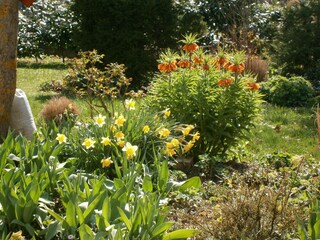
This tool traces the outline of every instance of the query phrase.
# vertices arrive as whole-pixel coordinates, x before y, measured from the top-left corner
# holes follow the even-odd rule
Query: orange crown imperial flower
[[[244,63],[240,63],[242,64],[232,64],[228,66],[228,70],[230,70],[231,72],[238,73],[242,73],[240,72],[244,71],[245,67]]]
[[[217,57],[216,64],[220,64],[218,65],[222,66],[226,63],[227,63],[228,60],[224,57],[219,57],[218,59]]]
[[[171,62],[167,63],[162,63],[158,64],[158,68],[160,72],[167,73],[168,73],[177,69],[177,66],[175,62]]]
[[[209,63],[208,65],[207,63],[203,65],[203,69],[206,71],[208,71],[210,68]]]
[[[193,59],[193,62],[196,64],[202,64],[204,61],[203,57],[199,56],[195,56]]]
[[[199,46],[195,43],[189,43],[191,44],[186,44],[183,46],[183,50],[188,53],[194,52],[194,51],[198,50]]]
[[[233,79],[229,78],[227,79],[222,79],[218,81],[218,85],[222,87],[227,87],[233,83]]]
[[[178,61],[177,65],[182,68],[189,68],[191,65],[190,61],[185,59],[185,60],[182,59]]]
[[[258,83],[257,83],[251,82],[253,83],[248,83],[248,86],[250,90],[254,90],[255,91],[259,90],[260,86]]]

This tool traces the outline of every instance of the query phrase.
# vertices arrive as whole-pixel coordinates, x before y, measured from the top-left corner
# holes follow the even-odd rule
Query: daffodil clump
[[[193,129],[196,128],[192,125],[180,125],[175,129],[174,130],[174,134],[171,135],[171,132],[170,132],[166,129],[161,128],[158,130],[160,138],[164,138],[165,140],[165,147],[163,153],[169,157],[180,156],[184,154],[188,154],[190,151],[195,145],[200,138],[200,134],[198,131],[194,132]]]
[[[124,100],[123,111],[119,112],[115,112],[114,116],[99,114],[95,116],[88,122],[79,125],[77,129],[74,133],[77,137],[67,136],[59,132],[56,137],[57,144],[67,144],[69,149],[71,148],[79,160],[78,166],[87,170],[94,171],[102,171],[113,172],[116,166],[121,166],[125,161],[134,162],[146,161],[141,158],[152,159],[154,150],[160,153],[165,157],[175,158],[184,154],[190,154],[192,150],[200,138],[200,134],[194,125],[178,124],[173,121],[173,116],[170,108],[164,108],[156,114],[148,113],[138,110],[135,100],[131,99]]]

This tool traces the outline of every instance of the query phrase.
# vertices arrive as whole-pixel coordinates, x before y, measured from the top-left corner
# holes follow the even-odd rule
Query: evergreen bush
[[[265,100],[273,104],[280,106],[293,107],[297,107],[308,106],[312,105],[315,93],[311,83],[302,77],[294,77],[288,78],[281,76],[274,76],[267,82],[262,83],[261,91],[264,96]]]

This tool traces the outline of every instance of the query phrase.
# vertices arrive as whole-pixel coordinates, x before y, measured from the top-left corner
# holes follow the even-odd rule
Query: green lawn
[[[262,120],[258,127],[253,132],[251,140],[248,144],[248,149],[254,153],[258,157],[262,157],[269,153],[278,152],[285,152],[296,155],[303,155],[307,157],[311,157],[316,159],[320,159],[320,149],[318,144],[318,140],[316,118],[316,113],[314,109],[308,109],[304,108],[298,109],[278,107],[267,105],[263,107]]]
[[[18,62],[17,79],[17,87],[23,90],[26,94],[30,103],[30,105],[36,120],[39,118],[39,114],[42,108],[44,103],[50,99],[56,93],[48,93],[40,92],[39,89],[40,85],[45,82],[49,82],[53,80],[62,80],[67,73],[67,69],[66,65],[62,63],[61,59],[54,59],[50,58],[50,60],[42,60],[38,63],[35,63],[34,60],[22,60]]]

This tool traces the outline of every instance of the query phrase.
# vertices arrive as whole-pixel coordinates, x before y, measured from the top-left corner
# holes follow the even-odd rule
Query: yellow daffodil
[[[166,128],[161,128],[158,133],[159,133],[160,137],[160,138],[164,138],[169,136],[170,134],[170,130],[169,130]]]
[[[186,152],[190,151],[190,149],[194,146],[194,142],[190,141],[184,146],[183,151],[183,153],[187,153]]]
[[[166,118],[170,117],[171,113],[170,109],[168,108],[163,111],[164,117],[165,118]]]
[[[22,234],[22,233],[21,229],[20,231],[12,233],[9,239],[10,240],[25,240],[25,238]]]
[[[94,118],[95,122],[95,124],[99,126],[100,127],[102,127],[105,123],[105,119],[106,117],[100,114]]]
[[[86,149],[94,148],[95,141],[91,138],[86,138],[82,144]]]
[[[123,126],[123,125],[126,120],[123,115],[120,115],[115,121],[115,125],[119,126],[117,127]]]
[[[198,132],[196,132],[193,137],[192,140],[194,142],[200,139],[200,133]]]
[[[126,142],[121,140],[117,142],[117,145],[122,148],[123,148]]]
[[[121,140],[117,142],[117,145],[121,148],[123,148],[125,145],[125,141]]]
[[[101,160],[102,166],[103,168],[108,167],[114,162],[111,160],[111,157],[107,157],[109,158],[103,159]]]
[[[127,142],[123,148],[122,147],[122,151],[126,152],[126,155],[127,159],[132,159],[135,155],[136,157],[136,151],[138,150],[138,146],[134,145],[131,145],[131,143]]]
[[[179,146],[180,143],[179,140],[175,139],[172,139],[171,142],[172,146],[175,147]]]
[[[124,138],[124,133],[122,131],[118,131],[115,135],[115,137],[118,141]]]
[[[150,131],[150,127],[147,125],[145,125],[142,130],[144,134],[148,133]]]
[[[125,100],[125,105],[127,109],[131,110],[135,110],[135,101],[132,99],[129,99]]]
[[[164,154],[169,155],[167,156],[172,156],[176,154],[176,153],[175,149],[171,148],[166,148],[164,152]]]
[[[187,127],[182,130],[183,135],[185,136],[189,135],[190,131],[195,128],[194,127],[193,125],[188,125]]]
[[[166,147],[167,149],[171,149],[174,148],[173,144],[170,142],[166,142]]]
[[[108,146],[111,145],[111,141],[109,137],[102,137],[101,145],[102,143],[104,146]]]
[[[59,134],[58,132],[56,139],[59,143],[59,144],[66,143],[67,139],[67,137],[63,134]]]
[[[116,126],[115,125],[111,125],[110,128],[111,132],[115,132],[116,130]]]

